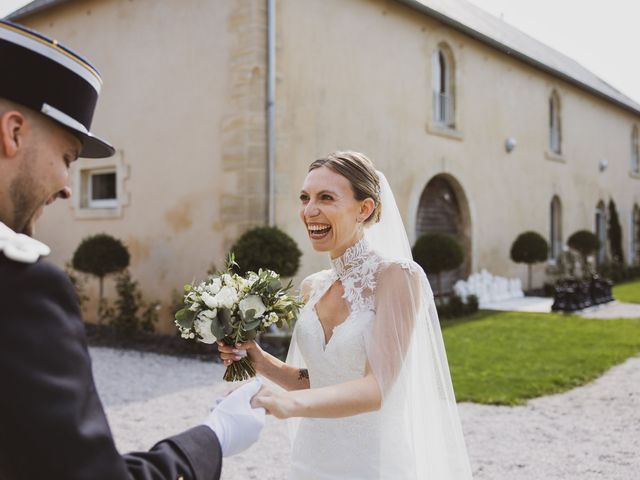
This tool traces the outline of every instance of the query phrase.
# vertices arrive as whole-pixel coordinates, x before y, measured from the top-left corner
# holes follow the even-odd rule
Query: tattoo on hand
[[[298,379],[301,381],[305,380],[306,378],[308,381],[309,377],[309,374],[307,369],[300,369],[299,371],[299,375]]]

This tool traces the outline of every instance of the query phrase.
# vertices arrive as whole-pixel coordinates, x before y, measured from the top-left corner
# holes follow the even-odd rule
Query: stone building
[[[93,233],[108,232],[124,240],[132,252],[132,275],[141,282],[146,297],[170,304],[171,293],[186,281],[203,276],[212,263],[221,265],[231,243],[249,227],[272,222],[293,236],[304,252],[299,278],[327,265],[327,258],[312,251],[298,217],[298,191],[310,161],[337,148],[365,151],[389,177],[412,242],[423,232],[445,232],[456,236],[465,247],[467,262],[447,282],[484,268],[498,275],[526,278],[526,268],[509,260],[510,244],[521,231],[535,230],[547,237],[551,245],[550,264],[574,230],[589,229],[605,237],[608,200],[615,199],[622,224],[626,261],[640,262],[640,176],[639,145],[640,105],[600,79],[579,64],[463,0],[54,0],[36,0],[8,17],[60,40],[93,60],[105,80],[94,127],[119,148],[115,158],[104,160],[81,159],[72,169],[73,201],[52,205],[41,222],[39,237],[53,247],[52,261],[64,265],[82,238]],[[535,285],[544,282],[547,264],[535,267]],[[171,323],[165,307],[162,331],[170,331]],[[600,261],[606,261],[607,246],[599,254]]]

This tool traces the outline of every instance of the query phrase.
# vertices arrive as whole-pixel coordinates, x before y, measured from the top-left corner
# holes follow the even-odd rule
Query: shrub
[[[126,336],[131,336],[141,331],[150,332],[154,332],[154,325],[158,319],[158,313],[159,303],[155,302],[148,304],[144,303],[142,297],[137,281],[133,280],[129,272],[125,271],[117,277],[116,286],[117,297],[114,308],[109,309],[109,322],[118,334]]]
[[[232,247],[231,251],[235,256],[235,260],[239,266],[237,272],[243,275],[248,271],[253,271],[257,272],[260,268],[272,270],[284,277],[294,276],[298,270],[300,263],[300,258],[302,254],[294,240],[284,232],[276,227],[258,227],[248,231],[241,236]]]
[[[622,244],[622,230],[619,222],[619,218],[615,203],[611,198],[608,205],[609,212],[608,238],[611,249],[612,262],[622,264],[624,263],[624,256]]]
[[[440,320],[457,318],[463,316],[470,315],[478,311],[478,298],[474,295],[469,295],[466,300],[466,302],[462,300],[462,298],[455,294],[450,296],[446,302],[438,302],[436,306],[437,307],[438,315]]]
[[[100,282],[99,295],[99,312],[103,302],[103,280],[106,275],[118,272],[123,270],[129,266],[130,256],[126,247],[121,241],[106,234],[99,234],[83,239],[73,255],[72,265],[75,270],[93,275],[98,277]]]
[[[422,267],[424,271],[430,274],[435,274],[437,279],[437,295],[442,297],[441,273],[458,268],[464,262],[464,251],[458,242],[450,235],[435,233],[431,234],[427,233],[418,238],[412,250],[414,260]]]
[[[595,234],[587,230],[580,230],[573,233],[569,238],[567,243],[569,247],[578,252],[582,256],[583,270],[582,268],[584,276],[589,270],[588,256],[592,255],[599,249],[601,245],[600,241]]]
[[[610,280],[615,283],[619,283],[634,280],[640,278],[640,266],[629,266],[617,262],[613,263],[605,263],[598,266],[597,273],[602,277]]]
[[[532,264],[545,261],[548,257],[548,244],[545,238],[537,232],[532,231],[528,231],[520,234],[512,244],[510,252],[510,258],[517,263],[524,263],[528,265],[528,289],[531,290],[532,278]]]

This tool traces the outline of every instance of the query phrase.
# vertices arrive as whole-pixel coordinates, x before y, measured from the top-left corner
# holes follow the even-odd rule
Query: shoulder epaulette
[[[51,251],[49,247],[43,243],[28,236],[23,234],[18,234],[5,225],[0,222],[0,249],[8,259],[22,263],[35,263],[40,257],[49,255]]]

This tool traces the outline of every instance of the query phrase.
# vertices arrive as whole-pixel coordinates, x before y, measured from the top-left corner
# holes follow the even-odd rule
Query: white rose
[[[199,317],[203,317],[208,319],[212,319],[216,317],[217,315],[217,309],[214,308],[213,310],[206,310],[202,311],[199,315]]]
[[[235,278],[235,282],[236,288],[240,291],[244,289],[247,286],[248,282],[242,277],[238,276],[236,277]]]
[[[206,316],[200,314],[194,322],[194,328],[200,337],[200,341],[207,344],[211,344],[216,343],[217,339],[211,331],[212,320]]]
[[[212,295],[216,295],[220,290],[222,285],[220,278],[214,278],[211,282],[207,287],[208,292]]]
[[[217,307],[223,307],[231,310],[237,301],[237,293],[235,289],[229,286],[225,286],[220,289],[218,294],[214,298],[217,304]]]
[[[233,284],[233,279],[231,275],[227,273],[226,273],[222,275],[222,283],[227,286],[232,286]]]
[[[202,292],[201,297],[202,301],[207,305],[207,307],[214,309],[218,307],[217,298],[213,296],[206,292]]]
[[[278,321],[278,316],[275,312],[271,312],[263,321],[263,326],[268,327],[272,325]]]
[[[259,295],[249,295],[239,302],[239,308],[243,313],[243,315],[247,311],[252,309],[256,311],[254,317],[257,318],[263,315],[266,309]]]

